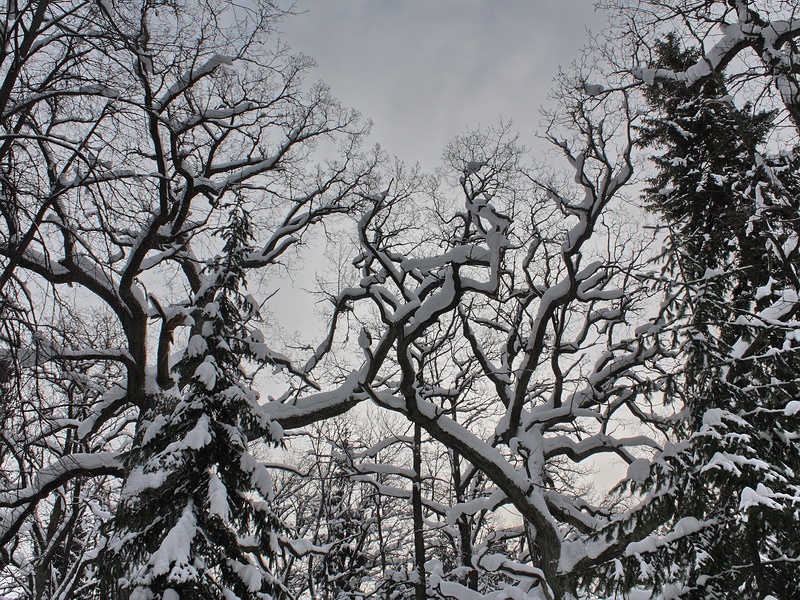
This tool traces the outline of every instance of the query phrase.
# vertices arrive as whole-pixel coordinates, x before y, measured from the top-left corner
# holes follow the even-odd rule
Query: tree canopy
[[[365,599],[792,598],[800,578],[800,403],[797,386],[800,159],[799,17],[793,2],[774,0],[610,1],[608,32],[558,84],[545,138],[561,157],[542,168],[504,124],[459,136],[445,149],[443,164],[431,174],[399,164],[364,142],[369,128],[322,85],[305,81],[312,61],[277,44],[272,33],[289,11],[272,1],[45,0],[4,5],[0,18],[0,595],[17,599]],[[314,339],[295,339],[278,319],[271,293],[287,272],[322,268],[309,242],[335,256],[321,280],[322,320]],[[610,468],[622,475],[607,485]]]

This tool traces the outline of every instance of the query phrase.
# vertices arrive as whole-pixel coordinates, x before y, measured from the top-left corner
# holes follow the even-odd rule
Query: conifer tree
[[[266,364],[272,356],[260,331],[247,325],[258,309],[252,297],[244,293],[245,277],[242,262],[250,251],[251,231],[248,213],[240,204],[232,208],[228,225],[220,232],[225,244],[220,257],[211,265],[202,288],[197,292],[189,314],[194,326],[185,351],[174,369],[179,381],[170,393],[158,398],[147,424],[124,459],[128,472],[110,542],[115,567],[110,574],[112,584],[121,576],[131,600],[266,599],[283,597],[281,584],[273,577],[269,566],[276,553],[281,526],[270,505],[274,491],[270,475],[249,450],[251,440],[279,441],[281,430],[258,406],[258,395],[244,371],[243,359]]]
[[[800,596],[800,538],[796,526],[800,513],[800,430],[797,375],[800,370],[796,333],[798,289],[798,188],[800,177],[797,149],[768,157],[764,148],[773,126],[774,113],[735,107],[721,76],[689,87],[679,82],[659,82],[647,89],[646,98],[656,113],[641,128],[641,143],[662,152],[653,159],[657,170],[645,195],[650,208],[661,215],[670,230],[664,273],[673,303],[672,315],[683,329],[675,339],[683,364],[669,393],[684,404],[686,417],[676,431],[679,441],[655,457],[648,477],[626,483],[645,495],[642,505],[618,525],[623,531],[655,530],[650,537],[628,546],[611,570],[610,585],[628,589],[642,583],[688,598],[791,598]],[[659,66],[680,71],[697,61],[697,52],[683,50],[673,36],[658,45]]]

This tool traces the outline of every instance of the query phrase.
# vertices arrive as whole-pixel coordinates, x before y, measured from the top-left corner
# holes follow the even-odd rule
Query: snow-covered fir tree
[[[276,554],[281,526],[270,504],[274,492],[270,474],[250,450],[250,440],[279,441],[282,432],[258,405],[258,395],[242,361],[266,364],[272,356],[261,333],[248,324],[259,308],[254,299],[244,291],[245,279],[242,263],[252,238],[249,216],[242,206],[233,206],[228,225],[220,231],[225,244],[220,257],[212,264],[188,314],[193,323],[187,346],[173,371],[178,377],[173,390],[154,398],[150,416],[124,460],[128,473],[108,545],[116,567],[108,572],[112,590],[120,585],[131,600],[266,599],[283,597],[282,586],[271,573],[270,564]]]
[[[765,144],[774,126],[774,112],[756,112],[749,104],[737,109],[721,74],[689,87],[680,82],[659,81],[647,89],[646,97],[654,112],[641,129],[641,143],[660,152],[654,159],[656,172],[645,195],[650,208],[661,215],[669,232],[663,275],[678,329],[673,341],[681,366],[667,394],[685,406],[685,418],[676,429],[676,440],[655,456],[649,475],[627,483],[645,496],[641,506],[617,525],[624,530],[655,531],[652,535],[630,545],[610,567],[606,587],[628,589],[645,584],[685,598],[791,598],[800,596],[800,537],[796,526],[800,513],[800,412],[798,383],[800,339],[797,335],[800,158],[796,147],[770,156]],[[682,49],[675,36],[657,44],[658,67],[682,72],[698,60],[699,53]]]

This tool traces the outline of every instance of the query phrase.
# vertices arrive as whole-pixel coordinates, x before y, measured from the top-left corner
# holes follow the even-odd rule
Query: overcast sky
[[[602,20],[593,10],[593,0],[297,0],[296,9],[303,14],[288,18],[282,25],[283,37],[294,50],[313,56],[319,64],[315,76],[329,84],[338,98],[374,121],[372,140],[407,163],[419,162],[426,171],[437,164],[445,144],[457,135],[475,127],[492,125],[502,119],[511,120],[529,146],[540,123],[539,106],[546,101],[559,65],[567,68],[587,41],[587,28],[597,29]]]

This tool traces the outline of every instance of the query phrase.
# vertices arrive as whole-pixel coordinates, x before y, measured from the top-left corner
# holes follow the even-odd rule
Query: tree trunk
[[[422,482],[421,437],[421,428],[419,424],[415,424],[414,429],[413,456],[413,469],[415,473],[412,489],[412,497],[415,561],[417,572],[417,581],[415,585],[415,600],[427,600],[425,566],[425,549],[421,486]]]

